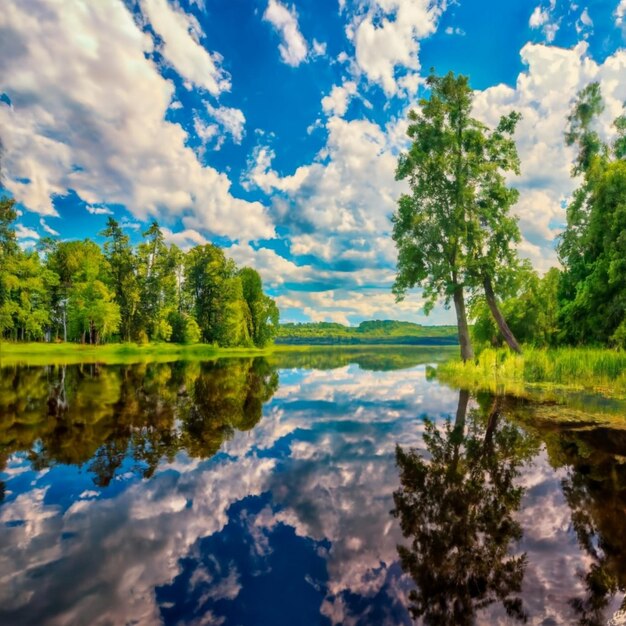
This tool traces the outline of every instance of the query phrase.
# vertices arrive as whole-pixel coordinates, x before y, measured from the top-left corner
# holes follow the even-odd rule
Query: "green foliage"
[[[244,267],[239,272],[243,293],[243,298],[248,306],[249,334],[256,346],[262,347],[270,343],[278,332],[279,316],[278,308],[273,300],[263,293],[262,281],[260,275],[252,268]]]
[[[420,110],[410,112],[408,134],[413,142],[409,152],[400,156],[396,174],[397,179],[408,180],[411,193],[402,195],[393,218],[393,238],[398,249],[397,270],[393,291],[398,299],[402,299],[410,288],[421,287],[427,314],[440,298],[447,307],[454,298],[463,359],[471,358],[472,351],[468,335],[463,291],[473,291],[488,282],[491,307],[496,307],[491,285],[498,285],[502,271],[517,262],[514,245],[520,238],[516,220],[508,214],[519,193],[506,185],[504,173],[519,171],[519,160],[512,136],[520,116],[516,112],[503,117],[495,130],[491,130],[471,116],[473,93],[466,77],[450,73],[443,77],[429,76],[430,97],[419,101]]]
[[[107,262],[98,246],[87,240],[83,244],[84,248],[81,266],[72,277],[71,287],[69,288],[67,309],[68,313],[69,338],[88,343],[96,344],[106,340],[118,330],[121,320],[121,308],[114,300],[114,292],[100,279],[108,268]]]
[[[528,345],[539,346],[551,346],[556,344],[558,336],[558,292],[561,272],[556,268],[551,268],[541,279],[527,261],[520,264],[519,268],[512,276],[507,287],[508,296],[502,301],[501,308],[512,331],[518,340]],[[484,299],[477,299],[472,305],[471,310],[473,319],[472,336],[478,346],[501,346],[503,342]]]
[[[41,242],[38,252],[24,252],[17,246],[13,223],[17,216],[12,200],[0,200],[0,337],[21,341],[42,340],[59,340],[98,344],[114,339],[140,343],[173,341],[188,344],[201,341],[227,347],[267,345],[274,337],[278,323],[278,310],[273,300],[264,294],[260,276],[250,268],[240,271],[221,249],[213,245],[199,246],[185,254],[175,246],[167,246],[158,223],[154,220],[144,234],[144,239],[135,249],[118,223],[110,217],[102,234],[106,239],[103,249],[90,240],[61,242],[48,238]]]
[[[589,389],[621,397],[626,397],[626,352],[607,349],[577,348],[557,348],[551,349],[526,347],[523,356],[512,353],[505,349],[484,349],[478,358],[470,362],[450,361],[438,367],[438,376],[443,380],[462,387],[525,396],[525,385],[543,385],[548,384],[571,388]]]
[[[560,341],[573,344],[610,344],[625,347],[626,305],[626,164],[624,146],[626,121],[623,115],[614,122],[619,135],[612,148],[602,142],[594,128],[595,119],[604,108],[598,83],[593,83],[581,91],[568,119],[569,127],[566,136],[568,143],[576,145],[579,151],[573,173],[583,175],[583,183],[575,193],[567,211],[567,227],[561,237],[558,248],[560,259],[565,269],[559,287],[559,323],[561,328]]]
[[[408,322],[385,320],[363,321],[356,327],[349,327],[341,324],[324,322],[312,323],[288,323],[280,325],[278,329],[277,341],[281,343],[339,343],[356,344],[379,343],[447,343],[456,343],[456,326],[424,326]]]

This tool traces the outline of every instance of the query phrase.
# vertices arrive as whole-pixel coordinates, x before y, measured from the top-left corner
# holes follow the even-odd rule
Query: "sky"
[[[280,308],[282,321],[333,321],[352,324],[368,319],[398,319],[431,324],[454,322],[453,313],[440,305],[425,318],[418,290],[398,304],[391,293],[395,264],[390,217],[406,184],[394,178],[398,155],[408,147],[406,116],[424,94],[424,80],[432,67],[439,75],[451,71],[468,75],[475,91],[474,116],[492,125],[512,109],[523,113],[516,137],[523,172],[509,181],[522,192],[515,210],[523,237],[519,251],[541,272],[558,263],[553,244],[565,222],[565,204],[578,183],[569,176],[574,152],[562,140],[566,117],[575,94],[592,80],[600,82],[607,106],[598,127],[606,139],[626,99],[626,0],[529,0],[135,0],[4,0],[0,18],[0,132],[4,188],[19,204],[17,232],[22,247],[32,247],[41,236],[96,239],[111,214],[136,242],[152,219],[158,219],[168,241],[186,248],[210,242],[222,245],[237,263],[257,268]]]

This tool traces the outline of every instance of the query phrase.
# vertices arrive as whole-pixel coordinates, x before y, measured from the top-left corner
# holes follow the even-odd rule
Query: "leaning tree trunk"
[[[461,355],[462,360],[466,361],[474,359],[474,354],[470,337],[465,306],[463,290],[462,286],[456,286],[453,296],[455,307]]]
[[[517,353],[522,353],[521,348],[514,335],[510,329],[498,306],[490,277],[485,274],[483,281],[485,294],[488,306],[502,336],[510,348]]]

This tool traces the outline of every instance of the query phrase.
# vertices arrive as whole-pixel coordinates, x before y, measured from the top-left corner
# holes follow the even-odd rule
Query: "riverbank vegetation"
[[[143,241],[134,247],[116,219],[109,218],[106,229],[99,234],[106,239],[102,248],[91,240],[64,241],[48,238],[41,240],[37,250],[25,251],[18,247],[14,225],[17,214],[13,199],[5,198],[0,201],[0,339],[16,341],[74,342],[93,345],[111,342],[171,342],[183,344],[204,343],[222,347],[263,347],[270,343],[277,329],[279,313],[274,301],[264,293],[260,275],[252,268],[240,268],[216,245],[199,245],[185,253],[174,244],[168,245],[156,220],[143,234]]]
[[[522,396],[532,389],[537,390],[555,388],[592,391],[615,397],[626,398],[626,352],[600,348],[596,349],[584,347],[536,348],[526,346],[522,355],[511,352],[506,348],[486,348],[472,361],[451,360],[437,366],[437,377],[446,383],[476,391],[482,390]]]
[[[113,343],[98,345],[67,343],[19,342],[15,343],[4,343],[0,345],[0,367],[11,367],[15,365],[38,366],[78,364],[82,363],[117,364],[203,360],[208,361],[236,358],[263,357],[285,368],[309,367],[319,369],[330,369],[355,363],[366,369],[386,370],[442,362],[453,357],[455,346],[433,346],[395,345],[391,348],[385,344],[376,345],[344,344],[331,345],[299,344],[294,345],[272,344],[261,347],[221,347],[210,344],[199,344],[149,343],[145,344],[127,343]]]
[[[604,109],[599,83],[592,83],[579,92],[564,126],[566,143],[577,150],[571,174],[581,181],[566,210],[567,223],[555,246],[561,266],[540,275],[516,253],[520,235],[516,220],[509,212],[520,193],[506,184],[505,174],[518,173],[519,162],[512,138],[518,116],[513,111],[492,131],[470,116],[472,93],[465,77],[430,77],[431,95],[410,118],[409,134],[413,142],[410,151],[399,158],[397,176],[410,182],[410,192],[401,198],[393,221],[398,260],[395,293],[401,299],[410,287],[423,287],[428,311],[438,299],[455,305],[462,360],[438,367],[441,378],[469,388],[522,390],[524,386],[546,384],[601,390],[616,395],[626,395],[626,208],[626,114],[614,119],[612,133],[600,135],[600,117]]]

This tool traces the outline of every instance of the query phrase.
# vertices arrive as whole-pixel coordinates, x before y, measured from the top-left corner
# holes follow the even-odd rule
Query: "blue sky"
[[[524,239],[519,250],[541,271],[556,263],[553,241],[564,221],[563,207],[576,184],[569,176],[572,154],[562,141],[565,118],[575,92],[592,80],[600,80],[608,106],[599,128],[607,137],[626,97],[626,0],[590,0],[586,2],[465,0],[299,0],[101,0],[91,3],[68,0],[7,0],[0,15],[0,133],[4,146],[4,186],[21,203],[18,233],[24,247],[49,232],[64,238],[96,237],[110,213],[123,223],[135,241],[148,221],[157,217],[169,240],[185,247],[209,241],[224,245],[237,262],[258,268],[287,321],[329,320],[353,323],[372,318],[396,318],[429,323],[452,322],[452,314],[438,306],[429,319],[423,316],[418,292],[397,306],[390,293],[395,259],[388,221],[403,186],[393,178],[398,153],[406,147],[405,114],[423,93],[423,81],[430,68],[468,74],[476,91],[475,114],[489,124],[513,108],[524,114],[516,138],[522,162],[522,176],[511,180],[523,193],[516,209]]]

